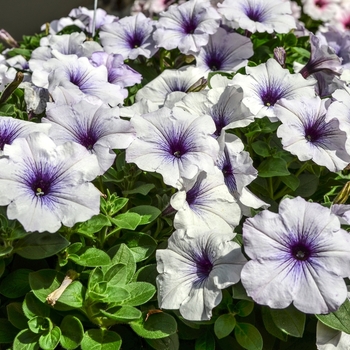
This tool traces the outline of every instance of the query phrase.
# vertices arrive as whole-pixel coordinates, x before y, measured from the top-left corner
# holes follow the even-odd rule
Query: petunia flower
[[[256,118],[269,117],[271,121],[277,121],[274,106],[277,101],[282,98],[293,100],[303,97],[311,97],[315,96],[315,92],[314,88],[315,80],[306,80],[299,74],[291,74],[287,69],[283,69],[277,61],[271,58],[267,62],[254,67],[246,67],[246,71],[248,75],[236,74],[232,80],[231,84],[240,86],[243,90],[244,97],[243,102],[250,110]]]
[[[93,103],[83,100],[73,105],[55,105],[48,109],[46,118],[42,118],[42,122],[51,124],[49,135],[57,144],[62,144],[69,141],[75,142],[86,148],[90,152],[96,155],[100,168],[100,174],[102,174],[110,168],[114,161],[116,155],[113,149],[124,149],[128,147],[134,138],[135,133],[132,128],[129,121],[125,120],[119,118],[119,107],[111,108],[102,104],[102,101]]]
[[[218,140],[220,145],[220,151],[216,163],[216,165],[222,173],[224,177],[224,181],[230,193],[236,200],[241,209],[243,215],[247,216],[251,216],[251,208],[257,209],[262,207],[267,208],[269,205],[250,192],[250,190],[246,187],[257,178],[258,172],[253,166],[253,161],[250,156],[249,152],[244,151],[244,144],[238,137],[224,133]],[[231,136],[230,143],[225,140],[228,136]]]
[[[72,142],[57,146],[46,134],[34,132],[24,138],[18,138],[10,145],[4,145],[4,157],[0,159],[0,205],[7,205],[7,215],[10,220],[17,219],[23,226],[26,231],[42,231],[56,232],[63,225],[71,227],[77,222],[85,221],[99,213],[100,193],[90,182],[99,174],[99,167],[96,157],[79,145]]]
[[[94,10],[90,10],[85,7],[80,6],[77,8],[75,8],[70,11],[69,16],[73,18],[81,21],[85,26],[83,29],[89,33],[93,33],[94,16],[95,14],[95,30],[99,29],[105,24],[111,23],[118,20],[117,16],[112,15],[108,15],[106,11],[100,8],[97,9],[94,15]]]
[[[46,37],[41,38],[40,43],[40,47],[36,48],[31,54],[31,57],[29,61],[29,66],[32,71],[41,70],[44,63],[48,60],[55,57],[52,52],[53,49],[64,55],[71,55],[73,54],[79,57],[86,57],[90,58],[93,52],[101,51],[103,52],[101,45],[94,41],[90,41],[86,40],[86,35],[82,32],[79,33],[75,32],[70,34],[54,35],[50,35]]]
[[[227,20],[232,21],[233,28],[241,28],[247,30],[252,33],[258,32],[277,33],[288,33],[291,29],[296,28],[295,20],[291,14],[292,13],[289,1],[279,0],[224,0],[222,4],[218,4],[219,9],[218,10]]]
[[[155,27],[155,21],[145,17],[144,13],[140,13],[133,16],[128,16],[121,19],[119,21],[103,25],[99,33],[101,43],[107,53],[120,54],[126,59],[135,59],[141,55],[149,58],[153,56],[158,50],[152,37]]]
[[[210,36],[209,39],[208,44],[202,47],[199,52],[195,54],[197,67],[209,71],[215,71],[234,72],[247,65],[247,59],[254,55],[253,45],[250,39],[237,33],[230,33],[222,28],[218,28],[217,32]]]
[[[182,54],[193,54],[199,52],[201,47],[207,45],[209,39],[209,35],[213,34],[217,31],[221,17],[217,11],[211,5],[209,0],[190,0],[180,5],[172,5],[165,11],[161,12],[157,24],[157,28],[153,35],[158,47],[162,47],[168,50],[178,48]]]
[[[30,122],[23,120],[12,118],[13,117],[0,116],[0,156],[4,155],[3,154],[3,150],[5,145],[10,145],[16,138],[21,137],[25,137],[34,132],[41,132],[47,134],[49,129],[50,129],[50,125],[46,125]]]
[[[121,86],[122,88],[132,86],[141,82],[142,78],[141,74],[140,74],[130,67],[128,65],[124,64],[124,60],[122,56],[118,54],[108,54],[105,52],[96,52],[92,54],[90,61],[91,61],[93,65],[97,67],[103,65],[107,67],[108,73],[108,82],[117,85]]]
[[[69,91],[82,99],[86,96],[95,96],[113,107],[123,103],[124,100],[127,96],[127,91],[123,89],[119,86],[108,82],[108,72],[107,67],[102,65],[95,68],[89,61],[87,57],[78,57],[74,55],[65,56],[56,52],[55,54],[61,59],[59,60],[54,58],[47,61],[45,67],[50,72],[48,76],[48,89],[51,94],[57,87]],[[41,80],[32,81],[36,84],[40,84]]]
[[[304,13],[305,13],[315,20],[328,21],[332,19],[340,6],[340,0],[302,0],[303,9]]]
[[[160,107],[164,106],[165,101],[175,95],[176,99],[171,103],[174,104],[182,98],[188,92],[191,87],[207,75],[204,71],[193,66],[185,66],[184,68],[176,70],[174,69],[169,69],[165,70],[153,80],[138,91],[136,95],[136,100],[137,102],[143,99],[148,100],[156,104]]]
[[[350,163],[350,156],[345,149],[346,133],[339,128],[339,120],[333,115],[328,113],[325,106],[325,100],[316,97],[312,99],[302,99],[298,101],[289,101],[282,99],[275,106],[278,117],[282,123],[277,130],[277,136],[282,138],[282,144],[284,149],[296,155],[302,161],[304,161],[312,159],[316,164],[327,167],[330,171],[335,172],[342,170]]]
[[[158,302],[160,308],[169,309],[178,309],[185,319],[194,321],[209,320],[212,315],[212,309],[222,301],[222,294],[221,290],[240,281],[240,273],[246,260],[242,253],[239,245],[231,240],[235,235],[232,231],[225,229],[218,231],[209,230],[205,231],[196,231],[194,227],[187,230],[176,230],[169,239],[167,249],[160,249],[156,251],[157,269],[160,274],[157,277]]]
[[[126,161],[136,163],[139,168],[146,171],[154,171],[160,173],[163,177],[164,183],[171,186],[176,187],[180,177],[192,178],[201,170],[209,172],[213,171],[214,163],[219,150],[219,146],[216,140],[210,136],[215,131],[215,126],[213,120],[208,116],[199,117],[190,114],[177,107],[171,109],[164,107],[156,111],[146,114],[141,117],[136,115],[131,119],[131,123],[136,131],[136,138],[126,150]]]
[[[227,226],[233,228],[238,225],[241,217],[241,212],[239,207],[225,184],[222,172],[217,168],[210,175],[202,171],[192,179],[181,178],[181,184],[182,186],[179,191],[172,196],[170,201],[171,207],[177,210],[174,220],[174,227],[178,229],[192,226],[201,227],[205,229],[211,228],[220,230],[223,226]]]
[[[305,313],[318,314],[330,313],[337,310],[347,297],[347,288],[343,278],[349,276],[350,266],[350,236],[345,230],[341,229],[339,220],[330,210],[317,203],[306,202],[302,197],[291,199],[285,199],[281,201],[278,214],[264,210],[254,217],[247,219],[243,225],[243,239],[246,254],[252,259],[244,267],[241,275],[242,283],[248,294],[256,303],[266,305],[275,309],[283,309],[293,303],[296,308]]]

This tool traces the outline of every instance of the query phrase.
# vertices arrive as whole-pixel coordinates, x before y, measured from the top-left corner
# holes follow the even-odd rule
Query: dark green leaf
[[[306,318],[306,315],[298,310],[292,305],[291,305],[284,309],[270,309],[271,316],[276,326],[282,331],[287,334],[291,335],[295,337],[301,337],[303,336]]]
[[[229,335],[233,330],[236,324],[236,320],[233,314],[225,314],[220,316],[219,316],[215,322],[214,327],[214,331],[217,338],[220,339],[225,337]]]
[[[93,236],[94,233],[99,232],[102,228],[107,226],[111,226],[111,224],[108,218],[102,214],[99,214],[94,216],[86,222],[79,224],[77,231],[79,233],[85,234],[88,236]]]
[[[141,319],[134,321],[130,322],[130,326],[139,336],[150,339],[157,339],[166,337],[172,334],[176,334],[177,326],[175,319],[170,315],[163,312],[159,313],[152,314],[146,319],[147,312],[143,312]]]
[[[348,334],[350,334],[350,303],[349,299],[346,299],[345,301],[340,307],[337,311],[330,313],[326,315],[316,315],[317,318],[323,323],[329,327],[344,332]]]
[[[33,270],[25,269],[18,269],[6,276],[2,281],[0,285],[0,293],[8,298],[17,298],[25,295],[30,289],[28,278],[29,274]]]
[[[158,339],[146,339],[146,341],[153,349],[160,350],[178,350],[179,348],[179,341],[178,336],[177,334],[173,334],[169,336],[164,338]]]
[[[315,193],[318,187],[319,181],[319,179],[316,175],[312,174],[301,174],[299,177],[300,184],[296,191],[295,192],[295,196],[309,197],[310,196]]]
[[[30,331],[29,329],[26,329],[17,334],[17,335],[14,341],[13,346],[13,350],[35,350],[39,349],[39,343],[38,343],[40,336],[40,334],[36,334]],[[2,327],[0,327],[1,331]]]
[[[277,327],[272,318],[269,307],[263,306],[262,309],[262,316],[264,325],[266,330],[272,335],[277,338],[283,340],[281,341],[286,341],[287,339],[287,334],[283,332]]]
[[[215,350],[215,339],[212,333],[210,332],[205,332],[196,340],[195,345],[195,350]]]
[[[119,241],[126,244],[133,254],[136,262],[142,261],[148,258],[155,250],[157,246],[157,242],[149,235],[137,232],[126,232],[123,236]]]
[[[249,315],[253,310],[254,306],[254,302],[246,300],[241,300],[235,305],[235,309],[238,315],[242,317],[245,317]]]
[[[157,207],[145,205],[141,205],[143,206],[137,206],[130,209],[129,212],[134,212],[140,215],[141,217],[141,221],[139,225],[142,225],[147,224],[153,221],[159,216],[161,212]]]
[[[108,265],[112,262],[111,261],[108,255],[108,254],[101,250],[93,247],[84,247],[82,251],[80,251],[76,254],[69,255],[68,258],[73,261],[77,264],[83,266],[93,267],[98,266]]]
[[[26,294],[25,299],[22,306],[23,310],[24,313],[27,318],[30,319],[36,316],[49,317],[50,313],[50,308],[48,304],[44,303],[37,298],[34,294],[35,293],[31,292]]]
[[[238,343],[243,347],[248,350],[262,350],[263,346],[263,341],[262,337],[260,333],[255,326],[252,325],[247,323],[243,323],[237,322],[236,326],[234,330],[235,336]]]
[[[39,344],[42,350],[48,350],[55,349],[59,342],[61,335],[61,331],[59,327],[55,326],[52,330],[45,333],[40,336],[39,340]]]
[[[8,304],[6,307],[8,318],[8,319],[11,323],[13,325],[17,328],[23,330],[21,329],[25,329],[28,327],[27,322],[28,321],[22,309],[22,304],[19,302],[15,302]]]
[[[129,298],[125,300],[123,304],[125,305],[134,306],[138,306],[143,304],[150,300],[156,292],[156,288],[151,284],[146,282],[134,282],[128,284],[124,287],[130,294]]]
[[[114,225],[121,229],[128,229],[133,230],[140,224],[141,220],[141,216],[137,213],[127,212],[128,213],[119,214],[116,216],[110,219]]]
[[[71,315],[66,315],[63,319],[60,325],[61,335],[60,342],[63,348],[71,350],[72,349],[76,349],[80,344],[83,338],[84,333],[84,329],[82,324],[80,320],[76,317]]]
[[[252,142],[252,147],[255,153],[265,158],[266,157],[270,156],[270,148],[268,144],[262,141],[257,141],[253,143]]]
[[[287,168],[287,164],[285,160],[281,158],[275,158],[271,157],[263,161],[258,168],[258,170],[259,176],[264,178],[267,177],[282,176],[286,176],[290,174],[290,173]]]
[[[28,321],[28,324],[30,331],[36,334],[41,334],[46,331],[50,330],[52,327],[51,319],[39,316],[35,316],[37,317],[34,317]]]
[[[81,343],[81,350],[119,350],[121,346],[122,340],[118,333],[111,331],[100,329],[91,329],[84,333],[83,339]]]
[[[57,233],[47,233],[32,233],[19,240],[15,245],[15,252],[21,256],[28,259],[41,259],[49,257],[54,255],[62,250],[68,246],[69,242],[63,237]]]
[[[145,196],[149,193],[149,191],[153,189],[156,186],[153,184],[144,184],[142,185],[137,187],[131,190],[127,190],[123,191],[123,195],[136,194],[140,193],[141,194]]]
[[[288,175],[290,176],[284,176],[279,178],[283,183],[294,191],[298,188],[300,184],[300,180],[293,174]]]
[[[7,319],[0,318],[0,344],[11,343],[12,343],[18,332],[18,329],[11,324]]]
[[[101,314],[102,314],[108,318],[119,322],[128,322],[139,319],[142,315],[141,311],[131,306],[119,306],[111,309],[105,310],[107,311],[101,310]]]

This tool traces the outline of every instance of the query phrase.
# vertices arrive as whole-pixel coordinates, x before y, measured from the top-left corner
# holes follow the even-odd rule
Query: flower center
[[[245,13],[247,17],[253,21],[258,22],[263,22],[264,18],[263,17],[263,12],[261,8],[259,6],[255,5],[256,6],[249,5],[248,8],[245,9]]]
[[[322,0],[318,0],[315,2],[315,6],[320,7],[318,8],[322,8],[326,6],[327,5],[327,1]]]
[[[325,114],[324,116],[318,117],[309,121],[309,122],[304,125],[304,135],[306,140],[314,144],[322,144],[326,136],[331,136],[332,131],[329,126],[325,121]]]
[[[183,32],[186,34],[193,34],[198,25],[198,21],[196,17],[194,16],[195,17],[187,18],[188,19],[183,18]]]
[[[300,261],[303,261],[308,260],[311,255],[311,251],[309,247],[305,244],[300,242],[298,242],[291,247],[291,253],[294,258]]]
[[[195,262],[196,264],[196,271],[200,281],[201,281],[207,278],[212,270],[213,268],[213,264],[210,259],[208,255],[205,253],[203,253],[203,255],[197,257]]]
[[[38,177],[40,178],[35,179],[32,183],[31,187],[36,196],[40,197],[45,195],[49,193],[50,191],[51,186],[51,182],[50,179],[45,179]]]
[[[144,37],[143,33],[139,31],[135,31],[132,35],[128,35],[127,40],[128,43],[131,49],[137,48],[141,46],[143,43]]]
[[[261,101],[262,99],[264,105],[268,107],[273,106],[274,106],[277,101],[281,98],[283,97],[283,92],[277,88],[273,86],[268,86],[264,89],[261,89],[260,93]]]

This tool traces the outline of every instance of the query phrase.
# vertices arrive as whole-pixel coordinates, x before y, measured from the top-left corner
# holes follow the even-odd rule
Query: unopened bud
[[[286,52],[284,48],[282,47],[276,47],[274,50],[274,57],[279,64],[284,68],[285,68],[286,54]]]
[[[4,29],[0,29],[0,40],[1,40],[8,44],[10,47],[17,48],[19,47],[19,45],[15,39],[5,30]]]

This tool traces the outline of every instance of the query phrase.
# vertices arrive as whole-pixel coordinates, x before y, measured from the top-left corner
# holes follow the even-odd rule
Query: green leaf
[[[123,195],[136,194],[141,194],[145,196],[149,193],[149,191],[156,187],[155,186],[154,184],[144,184],[142,185],[137,187],[131,190],[127,190],[123,191]]]
[[[315,193],[318,187],[319,182],[319,178],[316,175],[312,174],[301,174],[299,177],[300,184],[294,194],[297,196],[308,197]]]
[[[42,333],[51,329],[52,329],[52,324],[50,319],[45,317],[37,316],[35,317],[34,317],[28,321],[28,324],[30,331],[36,334],[42,334]]]
[[[298,54],[303,57],[308,58],[310,58],[310,52],[307,50],[303,48],[299,47],[291,47],[291,51],[292,51]]]
[[[169,336],[164,338],[158,339],[145,339],[148,344],[154,349],[159,350],[178,350],[179,348],[179,338],[177,334],[173,334]]]
[[[77,264],[83,266],[93,267],[98,266],[108,265],[112,262],[111,261],[109,257],[108,254],[101,250],[93,247],[84,247],[82,250],[75,254],[69,255],[68,258],[73,261]]]
[[[46,303],[46,299],[48,295],[56,290],[61,284],[65,276],[64,274],[54,270],[46,269],[48,270],[41,270],[34,272],[30,273],[29,278],[29,282],[32,290],[35,295],[42,303]],[[78,308],[82,307],[83,299],[84,289],[81,283],[77,281],[73,281],[65,290],[59,299],[54,306],[57,310],[61,311],[65,311],[70,310],[73,308]]]
[[[59,327],[55,326],[51,331],[46,332],[46,333],[41,335],[39,339],[39,344],[42,350],[50,350],[55,349],[59,342],[61,335],[61,331]]]
[[[28,327],[27,322],[28,321],[22,309],[22,304],[19,302],[14,302],[7,305],[6,308],[8,319],[11,323],[12,325],[21,330],[26,328]]]
[[[246,300],[240,300],[235,306],[235,310],[240,317],[245,317],[249,315],[253,310],[254,306],[254,302]]]
[[[68,246],[69,242],[63,237],[57,233],[41,233],[35,232],[28,235],[18,241],[14,246],[16,253],[25,258],[30,259],[43,259],[54,255],[62,250]]]
[[[128,232],[123,235],[123,237],[118,241],[126,244],[133,254],[136,262],[139,262],[144,260],[151,256],[155,250],[157,246],[157,242],[149,235],[137,232]]]
[[[210,332],[205,332],[196,340],[195,345],[195,350],[215,350],[215,339],[212,333]]]
[[[135,282],[127,284],[124,288],[130,293],[130,294],[129,298],[124,301],[123,305],[136,306],[142,305],[148,301],[153,297],[156,292],[156,288],[151,284],[146,282]]]
[[[136,264],[134,256],[132,252],[126,245],[122,243],[122,244],[114,246],[113,248],[108,251],[109,256],[111,256],[112,263],[114,264],[118,264],[120,263],[125,265],[128,266],[128,274],[127,279],[129,282],[135,273],[136,269]]]
[[[28,278],[29,274],[33,270],[25,269],[18,269],[6,276],[2,281],[0,285],[0,293],[8,298],[17,298],[25,295],[30,289]]]
[[[294,191],[299,187],[300,183],[300,179],[293,174],[288,175],[290,176],[284,176],[279,178],[283,183]]]
[[[248,296],[246,291],[241,282],[237,282],[239,283],[233,285],[232,288],[232,297],[235,299],[247,300],[252,301],[251,297]]]
[[[36,316],[49,317],[50,313],[50,308],[48,304],[44,303],[37,298],[34,294],[35,293],[31,292],[26,294],[25,299],[22,306],[24,314],[28,319],[30,319]]]
[[[290,174],[290,173],[287,168],[287,163],[284,159],[280,158],[274,158],[272,157],[265,160],[259,165],[258,170],[259,176],[264,178],[268,177],[281,176],[286,176]]]
[[[114,307],[105,311],[106,310],[100,310],[101,314],[102,314],[108,318],[119,322],[128,322],[139,319],[142,315],[141,311],[131,306],[117,306],[119,307]]]
[[[141,217],[139,214],[131,212],[127,212],[127,213],[120,214],[110,219],[114,225],[121,229],[128,229],[133,230],[139,225],[141,221]]]
[[[60,306],[59,309],[63,311],[65,310],[69,310],[72,308],[81,308],[83,305],[85,290],[84,286],[78,281],[73,281],[66,289],[63,293],[59,299]],[[55,307],[56,309],[56,304]]]
[[[236,320],[233,314],[225,314],[220,316],[219,316],[215,322],[214,327],[214,331],[217,338],[220,339],[225,337],[229,335],[233,330],[236,324]]]
[[[39,349],[39,346],[38,342],[40,337],[40,334],[36,334],[30,331],[29,329],[26,329],[17,334],[17,335],[13,343],[13,350],[35,350]],[[1,330],[3,328],[1,327],[0,327]]]
[[[134,321],[130,322],[131,327],[135,333],[144,338],[151,339],[157,339],[166,337],[176,333],[177,327],[176,320],[170,315],[163,312],[149,315],[148,319],[146,320],[147,310],[142,315],[141,319]]]
[[[2,246],[4,247],[0,247],[0,258],[2,257],[6,257],[8,255],[13,251],[13,247],[11,246]],[[1,277],[1,272],[0,275]]]
[[[276,326],[283,332],[289,335],[296,337],[302,337],[303,335],[305,324],[306,319],[306,315],[298,310],[291,304],[291,305],[284,309],[270,309],[271,316]]]
[[[89,275],[88,288],[89,289],[93,289],[94,285],[100,282],[104,281],[104,275],[101,269],[102,268],[97,267],[91,271]]]
[[[110,195],[107,189],[108,197],[107,199],[106,199],[102,197],[101,200],[101,208],[107,215],[112,216],[122,209],[128,202],[128,198],[125,198],[119,197],[114,193]]]
[[[99,214],[92,217],[92,218],[88,220],[83,223],[79,224],[77,231],[79,233],[85,234],[88,236],[92,236],[93,238],[94,233],[95,233],[99,232],[102,228],[107,226],[111,226],[111,222],[109,220],[106,216],[102,214]]]
[[[324,315],[316,315],[317,318],[323,323],[329,327],[346,333],[350,335],[350,303],[349,299],[346,299],[345,301],[340,307],[337,311]]]
[[[106,289],[104,298],[101,299],[101,301],[109,303],[114,303],[120,305],[124,303],[124,301],[128,299],[130,295],[126,289],[125,290],[125,286],[121,287],[117,285],[113,285],[107,284],[107,288]]]
[[[141,217],[141,221],[138,225],[142,225],[150,223],[154,221],[161,213],[161,212],[157,207],[146,205],[140,205],[142,206],[137,206],[130,209],[129,212],[134,212],[140,215]]]
[[[84,329],[82,324],[80,320],[76,317],[71,315],[66,315],[63,319],[60,325],[61,333],[60,342],[63,348],[70,350],[75,349],[79,346],[83,338],[84,333]]]
[[[109,282],[109,284],[122,286],[128,283],[133,275],[134,271],[133,266],[122,264],[117,264],[115,265],[114,265],[106,272],[104,280],[108,282]]]
[[[262,337],[260,333],[255,326],[252,325],[247,323],[243,323],[237,322],[236,326],[234,330],[235,336],[238,343],[244,348],[250,350],[262,350],[263,346],[263,341]]]
[[[252,147],[255,153],[265,158],[266,157],[270,156],[270,148],[268,144],[262,141],[257,141],[253,143],[252,142]]]
[[[0,279],[3,274],[5,270],[5,266],[6,267],[4,259],[0,258]]]
[[[0,344],[11,343],[12,343],[16,336],[18,332],[18,329],[11,324],[7,319],[1,318],[0,319]]]
[[[118,333],[111,331],[100,329],[91,329],[84,333],[83,339],[81,343],[81,350],[119,350],[122,344],[122,340]]]
[[[137,281],[148,282],[155,286],[156,286],[156,277],[158,276],[158,272],[156,268],[156,264],[151,264],[143,267],[138,270],[137,271],[133,277],[133,281]]]
[[[277,327],[272,318],[269,307],[263,306],[262,309],[262,317],[265,328],[270,334],[277,338],[282,340],[283,341],[287,341],[287,334],[283,332]]]

